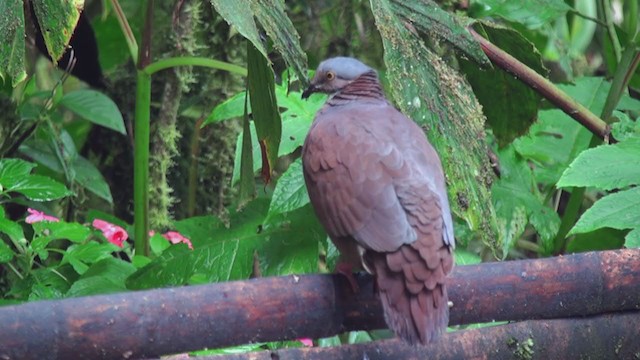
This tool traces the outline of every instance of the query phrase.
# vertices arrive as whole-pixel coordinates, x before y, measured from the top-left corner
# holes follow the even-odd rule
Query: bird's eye
[[[326,76],[327,80],[333,80],[335,78],[335,74],[332,72],[327,72]]]

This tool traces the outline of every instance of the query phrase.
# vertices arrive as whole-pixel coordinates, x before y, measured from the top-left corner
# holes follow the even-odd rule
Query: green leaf
[[[476,254],[465,249],[461,249],[457,248],[454,252],[455,264],[461,266],[467,265],[471,265],[481,263],[481,257]]]
[[[62,1],[58,0],[33,0],[32,4],[49,54],[53,60],[54,64],[62,57],[73,34],[84,4],[83,0]]]
[[[18,224],[6,218],[4,210],[0,205],[0,233],[4,233],[9,236],[10,239],[15,242],[22,241],[25,237],[21,226]]]
[[[113,204],[113,198],[108,184],[100,172],[92,163],[82,156],[78,156],[72,165],[76,175],[75,181],[82,186],[99,197],[111,204]]]
[[[69,263],[78,274],[83,275],[89,269],[89,265],[93,264],[103,259],[111,258],[113,252],[119,250],[118,246],[108,243],[98,243],[94,241],[82,244],[74,244],[67,249],[63,257],[61,264]]]
[[[611,145],[603,145],[583,151],[578,156],[564,172],[556,185],[559,187],[584,187],[591,186],[605,190],[618,189],[633,185],[640,184],[640,137],[628,139],[622,142]]]
[[[24,62],[25,52],[25,26],[23,8],[23,1],[9,0],[0,2],[0,34],[0,80],[7,81],[7,77],[11,78],[13,87],[15,86],[26,78],[26,74]]]
[[[267,52],[260,38],[254,18],[254,14],[251,10],[251,7],[253,0],[238,0],[234,1],[220,0],[209,0],[219,15],[224,18],[227,23],[232,26],[242,35],[249,40],[258,51],[266,58],[268,58]]]
[[[196,279],[198,283],[247,279],[253,271],[254,254],[258,254],[262,273],[272,275],[293,272],[317,272],[318,250],[318,241],[325,236],[320,225],[312,215],[312,208],[306,207],[273,219],[268,222],[264,221],[269,203],[266,199],[257,199],[250,203],[242,210],[230,215],[230,228],[225,227],[222,222],[211,217],[197,217],[175,223],[177,230],[192,240],[194,250],[190,250],[185,246],[173,246],[166,250],[149,264],[132,275],[126,282],[129,289],[141,289],[189,284]]]
[[[605,227],[617,229],[631,229],[640,227],[640,195],[640,187],[633,188],[608,195],[595,202],[590,208],[585,211],[576,224],[571,230],[568,235],[582,233]]]
[[[640,137],[640,121],[636,120],[635,121],[631,120],[627,114],[623,112],[618,111],[614,111],[613,116],[615,118],[618,120],[611,124],[611,133],[617,141],[623,141],[629,138]]]
[[[89,267],[85,273],[70,287],[66,294],[67,297],[86,296],[91,295],[113,293],[126,291],[125,281],[128,276],[135,272],[136,268],[131,263],[111,257],[99,261]]]
[[[444,10],[431,0],[418,1],[408,0],[392,0],[391,5],[395,13],[406,23],[412,24],[421,32],[431,37],[435,37],[439,40],[448,42],[469,57],[479,64],[486,66],[490,66],[489,60],[484,53],[478,43],[470,34],[462,24],[459,18]]]
[[[208,125],[208,124],[225,120],[242,117],[244,113],[244,109],[246,94],[245,90],[233,96],[221,103],[216,106],[205,120],[203,123],[203,126]],[[250,104],[249,104],[248,112],[251,112]]]
[[[28,177],[31,171],[36,165],[19,159],[0,159],[0,191],[4,191],[4,189],[12,187],[16,183],[23,179],[23,178]]]
[[[520,23],[531,29],[538,28],[546,24],[549,24],[559,17],[563,16],[572,8],[562,0],[529,0],[525,1],[521,0],[516,1],[512,0],[480,0],[476,2],[484,5],[484,10],[476,16],[483,17],[498,16],[510,21]]]
[[[405,25],[392,10],[389,0],[372,0],[371,4],[377,27],[381,34],[384,48],[384,57],[393,97],[402,112],[425,128],[430,141],[435,147],[441,158],[448,182],[448,193],[453,213],[465,220],[472,229],[477,230],[481,241],[486,244],[497,254],[503,248],[497,243],[495,214],[493,209],[489,187],[493,176],[486,160],[487,148],[484,139],[484,116],[471,88],[457,72],[451,68],[435,53],[427,48],[417,35],[409,31]]]
[[[469,61],[462,60],[461,65],[481,105],[500,147],[503,147],[526,132],[536,119],[540,102],[542,97],[538,93],[508,72],[496,67],[489,69],[480,69],[476,64]],[[533,44],[516,31],[490,24],[482,24],[482,34],[494,44],[519,60],[540,74],[544,76],[547,72],[542,63],[542,57]]]
[[[550,253],[553,245],[552,241],[559,228],[560,222],[558,215],[542,202],[542,198],[537,188],[537,184],[527,163],[517,156],[512,146],[508,147],[499,152],[501,167],[501,178],[493,184],[492,191],[494,205],[498,218],[499,234],[505,256],[513,246],[524,231],[527,224],[531,223],[540,235],[542,248],[546,253]]]
[[[157,233],[155,234],[149,238],[150,246],[151,249],[153,254],[157,256],[158,255],[162,254],[162,252],[171,246],[171,243],[165,238],[161,235]]]
[[[84,89],[71,92],[64,95],[60,102],[64,106],[81,117],[95,124],[114,130],[122,134],[126,133],[123,118],[116,104],[107,96],[95,90]]]
[[[294,211],[277,216],[266,222],[263,228],[264,237],[259,243],[259,248],[255,251],[259,254],[262,276],[276,276],[280,275],[314,273],[318,271],[319,249],[319,242],[326,238],[326,234],[316,217],[311,206],[308,205]]]
[[[40,239],[45,238],[49,241],[60,239],[65,239],[75,243],[81,243],[87,240],[87,239],[91,233],[90,229],[83,225],[78,223],[61,221],[57,222],[39,222],[32,224],[34,230]]]
[[[282,156],[290,154],[303,144],[316,113],[324,104],[326,97],[322,95],[312,96],[307,101],[301,100],[301,92],[295,91],[288,91],[286,87],[276,85],[276,94],[279,108],[283,108],[286,110],[282,114],[282,132],[280,146],[278,152],[278,156]],[[251,123],[253,171],[253,173],[259,170],[261,165],[261,150],[258,142],[254,125]],[[233,184],[237,183],[240,177],[240,164],[243,133],[238,134],[232,179]],[[229,116],[241,116],[243,112],[237,113],[235,109]],[[236,109],[238,105],[232,105]]]
[[[628,248],[640,248],[640,227],[638,227],[629,232],[625,238],[625,247]]]
[[[537,181],[547,185],[555,185],[563,171],[580,152],[588,147],[592,134],[584,127],[560,110],[554,109],[540,111],[538,121],[531,126],[527,135],[516,139],[513,143],[517,152],[526,159],[533,161],[536,165],[534,172]],[[562,90],[593,112],[598,114],[602,111],[610,86],[603,78],[587,77],[576,79],[573,85],[556,85]]]
[[[76,153],[74,148],[70,152],[74,152],[73,161],[69,164],[70,170],[74,175],[74,181],[78,184],[111,204],[113,201],[109,186],[104,178],[97,168],[92,163],[82,156]],[[40,164],[58,173],[64,174],[64,169],[59,158],[47,144],[40,141],[31,141],[21,146],[20,151]],[[67,132],[63,132],[65,138],[69,136]]]
[[[30,175],[12,184],[12,186],[7,188],[6,191],[14,191],[22,194],[31,200],[36,201],[49,201],[62,198],[69,195],[74,194],[67,189],[64,185],[50,178],[39,175]]]
[[[304,87],[308,84],[306,69],[306,62],[307,58],[306,53],[302,49],[299,42],[299,36],[293,24],[285,11],[285,4],[283,0],[252,0],[252,9],[254,14],[272,41],[275,48],[282,56],[289,67],[291,68]]]
[[[288,212],[303,207],[309,203],[309,199],[304,180],[302,168],[302,159],[298,158],[297,160],[290,164],[288,168],[283,175],[279,178],[273,193],[269,209],[269,217],[279,214]]]
[[[566,247],[565,253],[574,253],[592,251],[602,251],[607,250],[620,249],[624,243],[624,239],[626,230],[619,230],[607,228],[600,229],[582,234],[578,234],[570,239]]]
[[[275,87],[274,74],[266,58],[260,55],[256,49],[252,45],[248,43],[247,51],[248,63],[248,85],[251,107],[253,111],[253,118],[262,155],[262,175],[265,182],[269,182],[270,177],[276,162],[282,133],[282,125],[275,95]]]
[[[13,260],[14,254],[13,250],[1,239],[0,240],[0,264],[7,263]],[[2,231],[2,220],[6,220],[7,219],[3,219],[1,220],[0,221],[0,231]]]

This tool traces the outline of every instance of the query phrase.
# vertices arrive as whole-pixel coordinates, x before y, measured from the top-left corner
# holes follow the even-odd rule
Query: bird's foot
[[[336,264],[335,271],[340,274],[346,277],[354,293],[355,294],[359,293],[360,289],[352,271],[353,267],[350,263],[339,262],[341,263]]]

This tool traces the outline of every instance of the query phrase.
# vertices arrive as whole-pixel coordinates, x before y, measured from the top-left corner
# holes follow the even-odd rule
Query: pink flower
[[[30,215],[26,217],[25,222],[29,224],[37,223],[38,222],[45,221],[58,222],[59,220],[58,218],[44,214],[44,213],[31,208],[26,209]]]
[[[162,236],[172,243],[173,244],[184,243],[188,245],[189,249],[193,250],[193,247],[191,241],[178,232],[174,231],[169,231],[162,235]]]
[[[123,228],[100,219],[94,219],[92,225],[92,226],[101,231],[107,240],[113,244],[121,248],[123,247],[123,243],[128,239],[128,234]]]
[[[308,338],[301,338],[297,340],[300,341],[304,346],[309,347],[313,347],[313,343],[312,339]]]

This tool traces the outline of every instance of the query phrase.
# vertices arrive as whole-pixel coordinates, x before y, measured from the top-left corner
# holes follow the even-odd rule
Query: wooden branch
[[[385,327],[379,302],[373,291],[371,276],[359,276],[361,292],[355,296],[343,276],[309,275],[266,278],[243,281],[38,302],[0,308],[0,359],[135,358],[156,356],[206,348],[223,347],[247,343],[308,337],[315,338],[326,337],[350,330],[365,330]],[[456,267],[450,279],[451,325],[506,320],[583,316],[618,311],[640,309],[640,249],[588,253],[537,260],[515,261]]]
[[[216,356],[198,357],[199,360],[323,360],[328,359],[359,360],[365,359],[374,360],[419,360],[489,359],[494,360],[551,359],[637,359],[640,355],[640,325],[640,312],[635,311],[584,318],[542,320],[532,320],[504,325],[449,333],[436,342],[421,348],[409,346],[397,339],[376,341],[362,344],[320,348],[294,348],[239,354]]]

